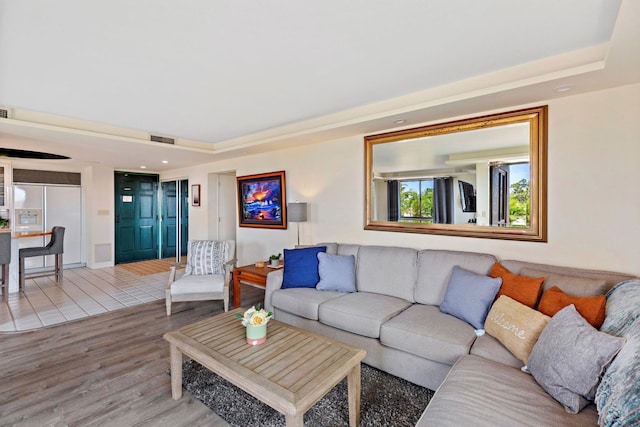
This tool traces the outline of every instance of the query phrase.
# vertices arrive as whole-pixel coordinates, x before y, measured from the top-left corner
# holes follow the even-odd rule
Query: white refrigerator
[[[82,197],[81,186],[59,185],[14,184],[14,219],[11,226],[13,233],[50,231],[53,226],[65,226],[63,265],[80,264],[82,261]],[[54,266],[55,262],[54,256],[25,258],[25,269],[34,269]],[[50,236],[19,238],[19,248],[44,246],[49,242]]]

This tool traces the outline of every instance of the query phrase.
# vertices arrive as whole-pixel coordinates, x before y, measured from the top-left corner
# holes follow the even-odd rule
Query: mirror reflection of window
[[[399,195],[400,215],[399,222],[426,223],[433,223],[433,179],[425,179],[423,180],[410,180],[400,181],[400,191]]]
[[[539,241],[546,241],[546,165],[547,107],[534,108],[397,131],[365,137],[366,229],[385,231],[398,231]]]
[[[530,171],[530,163],[525,163],[515,164],[510,166],[511,178],[509,189],[510,192],[509,197],[509,226],[514,227],[528,228],[531,224],[531,206]]]

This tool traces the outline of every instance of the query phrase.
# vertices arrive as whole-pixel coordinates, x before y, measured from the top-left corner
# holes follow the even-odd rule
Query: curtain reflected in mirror
[[[530,109],[365,137],[366,177],[366,218],[365,229],[412,232],[539,241],[546,241],[546,107]]]

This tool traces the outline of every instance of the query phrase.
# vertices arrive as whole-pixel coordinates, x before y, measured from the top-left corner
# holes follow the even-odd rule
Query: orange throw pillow
[[[502,284],[496,297],[497,298],[503,294],[529,307],[534,308],[541,294],[543,287],[544,278],[533,278],[514,274],[499,263],[495,263],[490,271],[489,275],[494,278],[502,278]]]
[[[606,295],[601,295],[590,297],[577,297],[566,294],[559,288],[554,286],[543,293],[538,308],[539,311],[551,317],[566,306],[573,304],[578,312],[593,326],[598,330],[605,320],[606,306]]]

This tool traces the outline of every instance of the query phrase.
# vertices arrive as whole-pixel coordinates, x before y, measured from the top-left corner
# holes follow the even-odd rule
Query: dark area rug
[[[361,426],[414,426],[426,407],[434,392],[364,364],[361,364]],[[183,364],[183,385],[196,399],[200,400],[231,425],[239,427],[258,426],[262,427],[285,426],[285,420],[283,415],[228,382],[195,362],[189,360]],[[348,416],[347,383],[346,378],[304,414],[304,426],[348,426]]]

